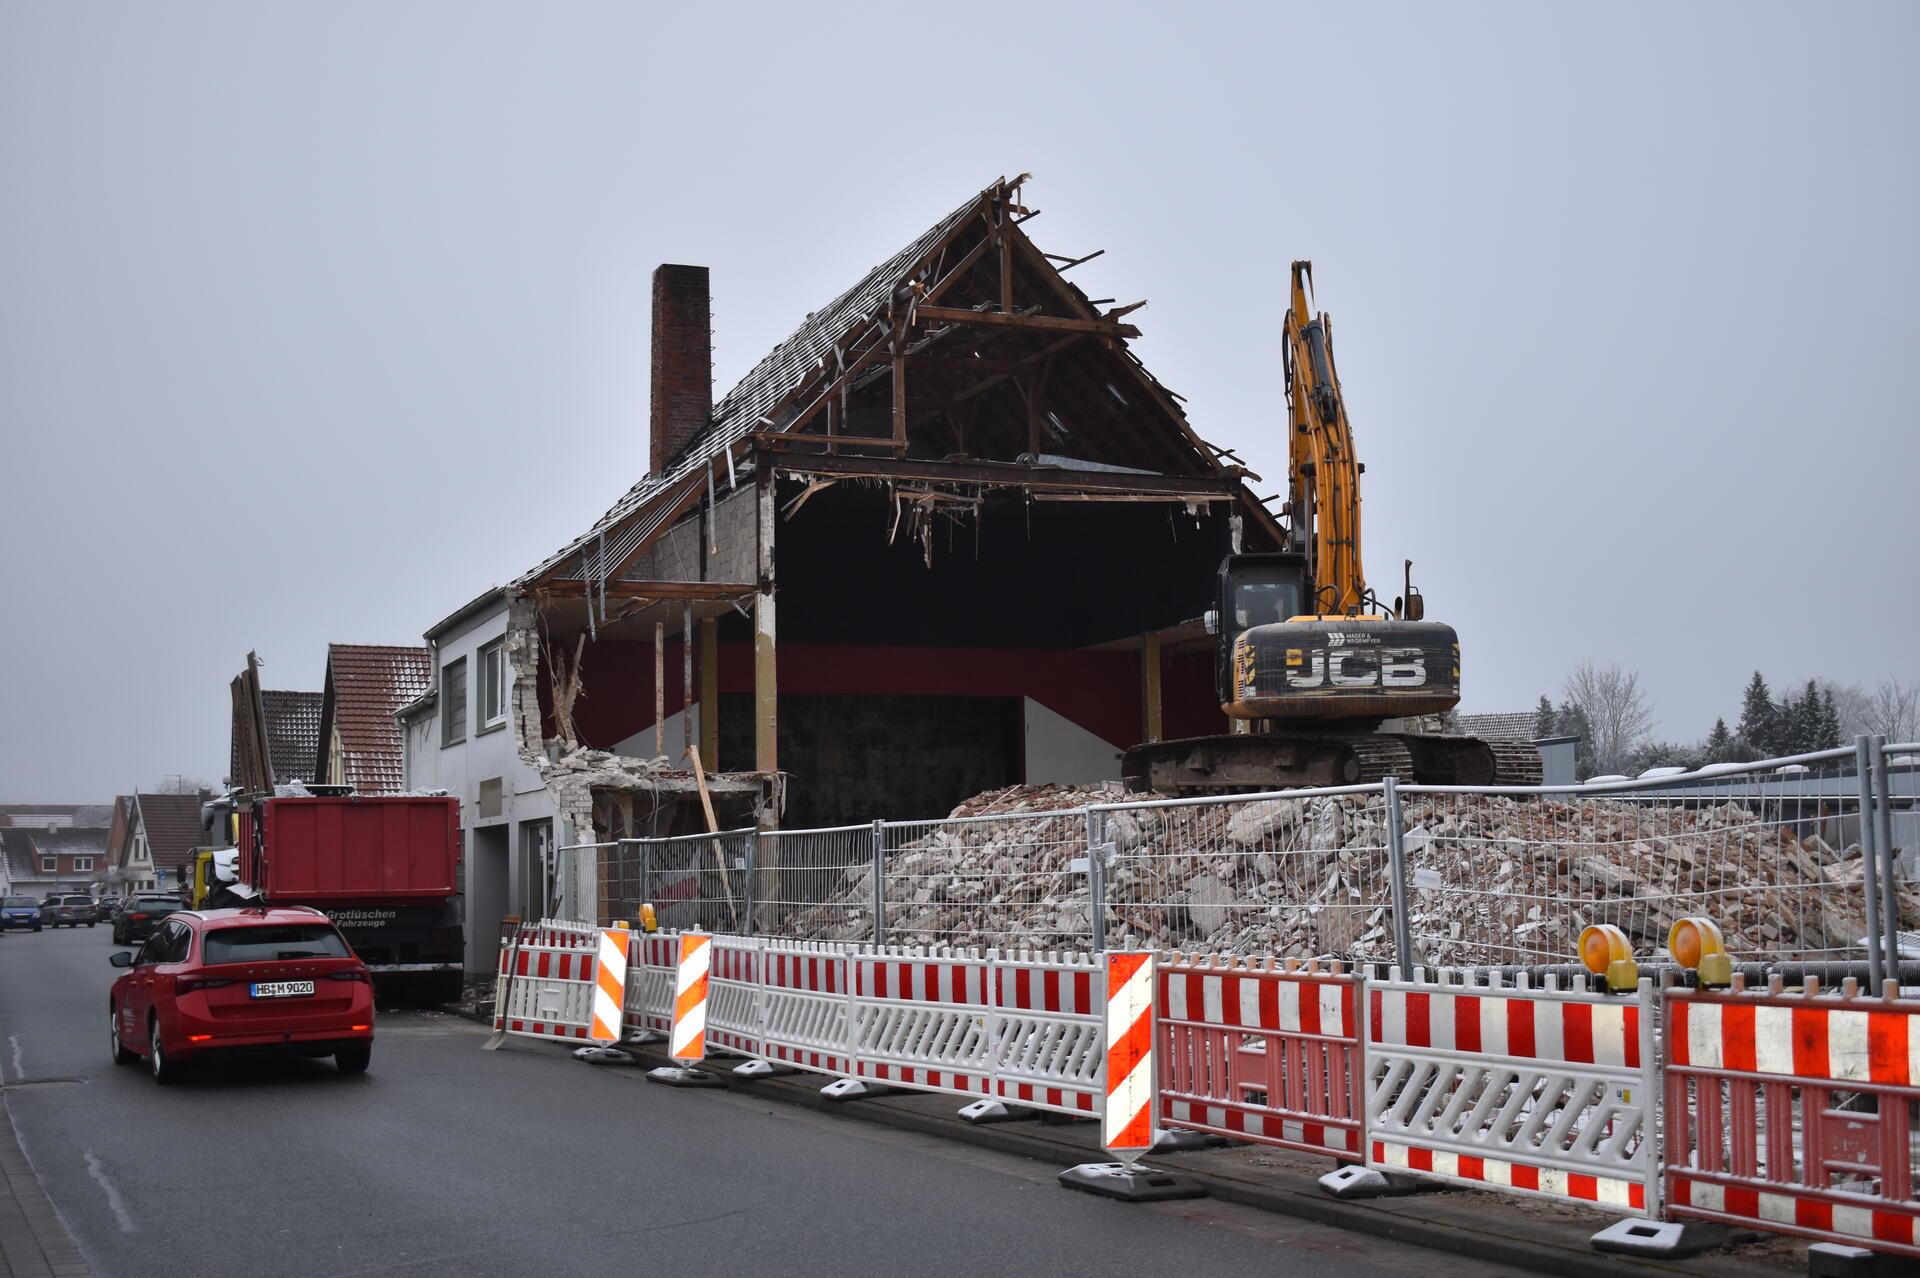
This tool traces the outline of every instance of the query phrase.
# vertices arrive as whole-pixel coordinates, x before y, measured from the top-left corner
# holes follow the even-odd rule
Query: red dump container
[[[241,878],[257,887],[274,904],[422,903],[451,897],[457,892],[461,842],[458,801],[450,796],[273,797],[240,813]],[[264,839],[256,842],[251,826],[264,818]]]

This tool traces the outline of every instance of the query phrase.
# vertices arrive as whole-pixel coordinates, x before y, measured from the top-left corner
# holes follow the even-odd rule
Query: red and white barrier
[[[850,990],[851,1077],[888,1085],[974,1097],[994,1096],[992,977],[991,960],[971,951],[939,954],[881,948],[862,950],[849,958]]]
[[[1103,1092],[1105,998],[1103,965],[1085,955],[988,952],[993,984],[991,1057],[996,1097],[1018,1105],[1090,1117],[1100,1114]]]
[[[592,1031],[596,983],[595,970],[599,943],[598,930],[590,925],[544,921],[522,925],[503,960],[505,968],[495,993],[495,1028],[507,1034],[547,1038],[587,1040]]]
[[[1665,1054],[1666,1118],[1665,1174],[1671,1215],[1764,1229],[1920,1258],[1920,1204],[1914,1197],[1913,1168],[1920,1151],[1914,1113],[1920,1101],[1920,1003],[1836,995],[1725,992],[1667,990]]]
[[[628,954],[628,976],[624,1001],[623,1029],[629,1041],[656,1041],[666,1038],[671,1027],[680,937],[674,933],[634,933],[630,934]]]
[[[1239,960],[1188,960],[1176,955],[1158,966],[1159,1113],[1161,1125],[1344,1158],[1362,1155],[1361,1046],[1354,977],[1333,970]]]
[[[1367,1166],[1377,1170],[1591,1203],[1642,1215],[1658,1214],[1658,1069],[1653,1047],[1654,994],[1648,981],[1630,998],[1523,985],[1504,987],[1370,980],[1366,984]]]
[[[798,1069],[849,1077],[854,1071],[850,1026],[851,986],[849,948],[829,943],[766,940],[762,947],[760,1052],[767,1062]]]

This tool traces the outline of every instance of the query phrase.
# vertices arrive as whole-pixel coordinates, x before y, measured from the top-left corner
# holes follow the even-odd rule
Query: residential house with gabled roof
[[[114,877],[124,893],[171,889],[178,884],[177,874],[196,848],[223,844],[225,840],[206,831],[201,822],[201,807],[212,795],[205,791],[192,794],[137,793],[128,800],[124,826],[117,826],[119,840],[109,849]]]
[[[107,828],[102,826],[0,827],[0,850],[5,856],[6,893],[39,897],[60,892],[93,893],[106,876]]]
[[[345,644],[330,644],[317,725],[320,760],[315,779],[325,784],[350,786],[363,795],[406,789],[403,743],[396,713],[425,694],[431,682],[430,654],[425,647]]]
[[[716,404],[711,397],[711,318],[707,268],[664,264],[652,278],[650,471],[579,536],[508,585],[504,650],[513,680],[508,709],[524,759],[556,784],[577,755],[603,779],[611,756],[657,788],[595,798],[593,835],[696,829],[702,817],[669,782],[695,746],[706,769],[760,784],[759,821],[795,825],[943,814],[962,797],[1004,783],[1117,778],[1119,753],[1138,740],[1224,731],[1202,619],[1221,558],[1232,549],[1281,549],[1285,532],[1234,456],[1202,439],[1176,396],[1129,350],[1137,307],[1089,298],[1063,274],[1089,256],[1045,252],[1030,237],[1023,178],[997,181],[967,199],[806,320]]]

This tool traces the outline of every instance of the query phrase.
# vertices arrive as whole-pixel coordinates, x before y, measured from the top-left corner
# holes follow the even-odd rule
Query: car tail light
[[[350,970],[338,971],[327,974],[329,979],[340,981],[353,981],[370,983],[370,974],[365,968],[359,968]]]
[[[199,1035],[189,1035],[187,1040],[191,1043],[197,1043],[207,1041],[211,1039],[212,1035],[205,1034]]]
[[[350,1031],[367,1031],[372,1029],[372,1024],[357,1024],[350,1026]]]
[[[150,916],[145,913],[129,913],[127,916],[128,920],[139,921],[147,920]]]
[[[220,988],[234,984],[234,980],[227,978],[186,976],[177,978],[175,988],[177,993],[184,993],[202,989]]]

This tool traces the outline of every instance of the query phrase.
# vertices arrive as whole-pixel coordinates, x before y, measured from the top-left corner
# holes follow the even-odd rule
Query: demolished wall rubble
[[[1662,948],[1673,920],[1697,912],[1716,919],[1733,954],[1856,957],[1868,926],[1860,893],[1861,857],[1737,801],[1682,806],[1590,798],[1565,800],[1448,794],[1405,798],[1411,927],[1426,963],[1572,962],[1580,929],[1592,922],[1622,926],[1643,958]],[[1105,835],[1118,852],[1107,875],[1108,944],[1362,960],[1393,958],[1393,927],[1384,808],[1378,793],[1125,810],[1106,814]],[[1015,787],[968,799],[952,816],[1003,815],[1001,821],[901,829],[889,854],[886,892],[889,939],[1048,948],[1085,947],[1090,909],[1085,875],[1071,867],[1086,851],[1084,804],[1127,800],[1113,787]],[[861,939],[871,935],[871,871],[860,867],[822,901],[783,920],[782,934],[819,939]],[[1920,926],[1920,893],[1908,886],[1899,899],[1903,926]]]

